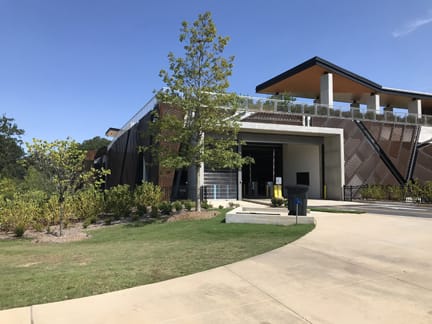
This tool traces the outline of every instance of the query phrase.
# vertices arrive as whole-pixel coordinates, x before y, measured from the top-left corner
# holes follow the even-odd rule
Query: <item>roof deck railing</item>
[[[297,103],[293,101],[274,99],[247,97],[241,96],[239,102],[239,109],[249,112],[262,112],[285,113],[296,115],[336,118],[344,119],[372,121],[378,122],[391,123],[414,125],[432,126],[432,115],[424,115],[420,116],[412,113],[401,113],[390,111],[384,111],[381,113],[374,110],[369,110],[361,108],[351,107],[340,107],[321,104],[313,104]]]
[[[266,98],[243,96],[239,96],[238,105],[238,109],[247,112],[258,112],[281,113],[297,115],[336,118],[345,119],[370,121],[411,125],[432,126],[432,115],[422,115],[421,117],[416,114],[408,113],[399,113],[391,111],[384,111],[382,114],[374,110],[368,110],[352,107],[339,107],[320,104],[312,104],[298,103],[292,101]],[[108,150],[120,136],[131,128],[137,123],[146,115],[155,108],[158,102],[155,95],[130,119],[126,122],[117,134],[108,147]]]
[[[121,127],[117,134],[108,146],[109,150],[114,143],[119,137],[126,132],[136,124],[146,115],[155,108],[158,102],[156,96],[153,96],[138,112]]]

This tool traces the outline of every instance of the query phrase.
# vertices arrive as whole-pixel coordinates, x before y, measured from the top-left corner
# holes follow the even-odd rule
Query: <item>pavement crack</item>
[[[304,321],[306,323],[313,324],[312,322],[282,302],[278,299],[267,292],[250,281],[243,277],[239,274],[226,266],[224,266],[224,268],[242,280],[246,282],[253,287],[262,293],[267,296],[272,300],[279,304],[294,314],[300,319]]]

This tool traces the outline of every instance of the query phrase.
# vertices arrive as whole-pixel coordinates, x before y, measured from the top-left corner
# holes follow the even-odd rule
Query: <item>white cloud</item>
[[[425,25],[432,23],[432,13],[430,12],[429,11],[429,16],[426,18],[419,18],[406,24],[405,26],[400,29],[397,30],[392,33],[393,37],[397,38],[400,37],[405,36],[415,31],[419,28]]]

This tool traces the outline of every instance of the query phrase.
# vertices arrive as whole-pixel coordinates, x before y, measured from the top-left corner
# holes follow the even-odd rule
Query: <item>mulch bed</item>
[[[69,224],[67,228],[62,229],[62,236],[59,235],[59,225],[51,226],[49,231],[40,232],[30,229],[25,232],[23,237],[32,240],[33,243],[62,243],[85,240],[91,237],[89,231],[108,226],[113,226],[123,224],[132,223],[132,221],[125,219],[117,221],[113,221],[111,225],[105,225],[103,221],[90,225],[86,228],[83,228],[83,222],[78,222],[73,224]],[[193,211],[183,211],[179,213],[175,213],[169,217],[165,217],[165,222],[171,222],[188,220],[207,219],[217,216],[219,211],[203,211],[199,212]],[[0,232],[0,240],[18,239],[12,232],[4,233],[6,232]],[[153,220],[148,217],[143,217],[142,219],[150,222]]]

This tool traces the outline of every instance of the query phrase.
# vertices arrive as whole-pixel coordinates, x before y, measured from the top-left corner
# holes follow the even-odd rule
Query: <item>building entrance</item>
[[[277,144],[249,143],[242,147],[242,155],[251,157],[254,159],[255,163],[243,166],[242,171],[242,196],[248,198],[271,197],[274,185],[277,178],[282,179],[283,175],[282,150],[282,144]]]

